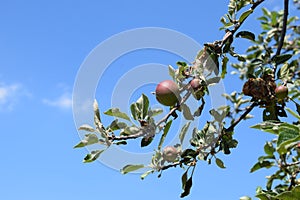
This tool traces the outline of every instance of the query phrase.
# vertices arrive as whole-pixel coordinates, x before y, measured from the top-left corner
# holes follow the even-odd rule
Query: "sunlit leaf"
[[[242,198],[241,196],[239,200],[253,200],[251,198],[247,196],[243,196]]]
[[[154,109],[149,110],[148,114],[150,116],[148,117],[153,117],[158,115],[162,113],[163,113],[163,109],[159,108]]]
[[[148,171],[147,171],[143,174],[141,175],[141,179],[144,180],[149,174],[154,173],[154,170],[150,170]]]
[[[288,191],[282,192],[283,193],[277,195],[276,198],[276,199],[281,200],[299,200],[300,194],[300,185],[296,186],[290,191]]]
[[[180,141],[181,145],[182,144],[186,134],[188,130],[191,123],[192,122],[189,122],[187,123],[183,126],[179,135]]]
[[[141,119],[143,119],[147,116],[149,107],[149,100],[147,96],[143,94],[142,94],[140,98],[138,99],[136,103],[139,108],[139,111],[140,109],[142,116],[141,114]]]
[[[127,114],[122,112],[117,108],[112,108],[103,113],[107,115],[116,117],[124,119],[130,121],[130,119],[127,115]]]
[[[192,115],[189,107],[185,104],[181,104],[180,108],[181,108],[185,119],[188,120],[194,120],[194,119],[193,115]]]
[[[279,125],[280,125],[279,123],[268,121],[266,121],[252,126],[249,128],[253,128],[261,130],[267,132],[275,134],[278,134]]]
[[[121,173],[124,174],[126,174],[130,172],[138,170],[145,167],[143,166],[145,165],[128,165],[124,166],[121,170]]]
[[[173,78],[171,79],[175,79],[175,74],[176,70],[170,65],[168,65],[169,75]]]
[[[93,151],[91,153],[87,154],[83,161],[85,163],[89,163],[95,161],[100,155],[100,154],[104,152],[104,150],[97,150]]]
[[[137,103],[133,103],[133,105],[132,103],[130,107],[131,113],[131,114],[134,120],[138,120],[140,116],[140,114],[141,112],[136,104]]]
[[[286,108],[287,111],[292,115],[299,120],[300,120],[300,115],[296,113],[292,110],[290,108]]]
[[[127,124],[123,122],[119,122],[118,119],[114,119],[116,120],[112,121],[108,128],[112,129],[110,130],[112,131],[119,130],[127,127]]]
[[[239,19],[240,24],[241,23],[254,11],[250,10],[247,10],[249,11],[244,11],[246,12],[242,13]]]
[[[80,148],[85,146],[90,145],[97,143],[98,143],[99,139],[98,139],[97,135],[93,134],[86,134],[84,139],[79,142],[81,143],[79,143],[75,146],[73,147],[76,148]]]
[[[160,150],[163,144],[169,130],[171,126],[173,121],[171,120],[169,120],[166,124],[164,128],[163,133],[160,139],[158,147],[158,150]]]
[[[83,124],[85,125],[81,125],[78,129],[78,130],[82,130],[90,132],[95,132],[96,130],[94,128],[87,124]]]
[[[221,77],[215,77],[211,78],[207,80],[206,81],[207,86],[208,85],[212,85],[218,83],[219,83],[219,82],[221,79]]]
[[[279,147],[282,143],[295,138],[299,136],[300,136],[300,134],[299,127],[290,124],[284,123],[279,126],[279,134],[277,142],[277,146]]]

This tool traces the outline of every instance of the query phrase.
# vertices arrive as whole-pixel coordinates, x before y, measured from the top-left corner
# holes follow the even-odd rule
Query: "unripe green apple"
[[[173,146],[168,146],[164,148],[163,153],[163,159],[169,162],[174,162],[176,159],[178,155],[178,150]]]
[[[275,90],[276,97],[281,100],[286,98],[288,95],[288,88],[286,86],[282,85],[278,86]]]
[[[162,104],[166,106],[172,106],[176,104],[180,99],[180,92],[178,87],[176,83],[171,80],[167,80],[160,82],[157,86],[155,92],[157,101]]]

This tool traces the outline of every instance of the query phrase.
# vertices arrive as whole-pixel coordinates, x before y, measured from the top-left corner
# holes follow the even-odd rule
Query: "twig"
[[[172,167],[175,167],[183,163],[182,161],[180,161],[167,165],[162,166],[159,170],[163,170],[161,171],[166,170]]]
[[[232,38],[235,33],[241,26],[248,17],[248,15],[243,21],[236,23],[236,24],[233,29],[227,32],[226,33],[221,42],[221,47],[225,45],[228,40],[230,40],[230,38]],[[263,2],[265,1],[263,0],[256,0],[258,1],[254,2],[249,10],[253,12],[255,8]]]
[[[156,123],[155,127],[150,125],[142,127],[140,129],[137,133],[129,135],[126,135],[116,136],[112,134],[113,135],[108,136],[108,138],[111,142],[116,141],[125,140],[134,139],[148,135],[154,133],[153,135],[155,134],[155,130],[157,126],[158,127],[163,123],[167,121],[180,107],[183,103],[185,103],[191,94],[191,92],[189,89],[188,91],[181,100],[180,103],[171,109],[167,115],[163,117],[160,121]]]
[[[289,7],[289,0],[284,0],[284,12],[283,21],[283,25],[280,36],[280,40],[278,46],[275,56],[280,55],[281,50],[283,46],[286,33],[287,25],[288,13],[289,15],[288,11],[289,9],[288,5]]]
[[[297,162],[290,163],[286,163],[285,166],[292,166],[300,164],[300,161],[295,161]]]
[[[283,26],[281,31],[280,38],[277,49],[275,54],[272,58],[271,60],[273,60],[276,56],[280,55],[282,47],[283,47],[285,37],[287,28],[287,24],[289,5],[289,0],[284,0],[284,11],[283,22]],[[274,65],[274,70],[273,68],[274,74],[275,75],[277,69],[277,65]]]
[[[188,91],[182,99],[179,104],[170,110],[169,113],[156,124],[157,127],[162,124],[162,123],[167,122],[168,118],[174,114],[174,112],[180,108],[180,104],[181,105],[186,102],[190,95],[191,95],[191,91]]]
[[[237,119],[231,124],[231,126],[226,129],[225,128],[225,132],[230,132],[234,130],[235,126],[237,126],[240,121],[242,121],[253,109],[255,107],[258,105],[256,102],[254,102],[249,106],[247,107],[245,112]]]

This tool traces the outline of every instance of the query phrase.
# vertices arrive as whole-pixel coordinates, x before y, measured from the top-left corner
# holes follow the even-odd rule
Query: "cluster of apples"
[[[168,106],[173,106],[179,103],[181,99],[180,95],[180,91],[178,86],[174,81],[170,80],[164,80],[157,85],[155,92],[156,97],[157,101],[163,105]],[[168,162],[173,162],[178,158],[179,154],[178,149],[173,146],[169,146],[165,147],[162,153],[163,159]],[[191,79],[190,83],[190,87],[194,90],[196,90],[201,87],[201,83],[200,79],[196,78],[192,80]]]

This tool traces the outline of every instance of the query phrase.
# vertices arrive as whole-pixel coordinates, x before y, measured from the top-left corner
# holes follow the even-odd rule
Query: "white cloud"
[[[64,109],[68,109],[72,107],[72,99],[71,94],[67,93],[62,94],[60,97],[59,97],[55,99],[49,100],[51,99],[43,99],[43,103],[50,106],[57,107]]]
[[[25,91],[24,87],[20,84],[16,83],[8,85],[9,84],[0,83],[0,111],[6,110],[11,111],[14,107],[18,101],[22,96],[29,96],[29,94]]]

